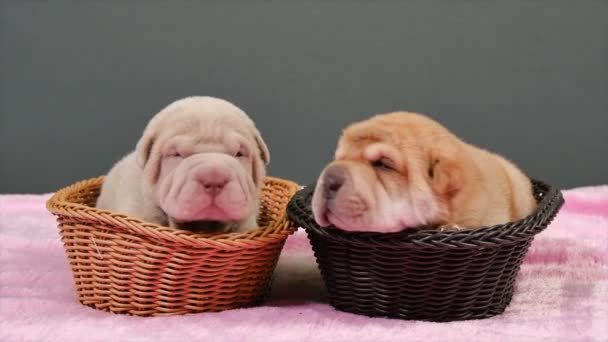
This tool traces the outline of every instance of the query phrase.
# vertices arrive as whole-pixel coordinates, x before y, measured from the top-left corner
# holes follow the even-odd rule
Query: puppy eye
[[[440,160],[436,159],[431,164],[428,170],[428,175],[430,178],[434,178],[434,169],[436,165],[439,161]]]
[[[380,159],[372,162],[372,165],[374,168],[386,170],[392,170],[392,167],[388,165],[384,159]]]
[[[245,156],[245,155],[242,151],[238,151],[235,155],[235,158],[240,158]]]
[[[173,151],[169,153],[165,156],[167,157],[172,158],[180,158],[183,156],[177,151]]]

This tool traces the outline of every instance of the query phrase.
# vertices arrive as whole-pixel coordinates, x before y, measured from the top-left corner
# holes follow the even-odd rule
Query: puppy
[[[211,97],[188,97],[170,104],[151,119],[137,144],[136,149],[121,160],[112,168],[106,177],[96,204],[100,208],[126,214],[157,224],[199,232],[214,233],[251,230],[257,228],[260,190],[262,186],[270,156],[267,146],[253,122],[241,109],[224,100]]]
[[[344,130],[335,153],[335,159],[322,172],[318,180],[312,201],[312,208],[316,222],[321,226],[333,225],[348,231],[397,232],[411,227],[431,226],[443,229],[477,228],[499,224],[523,218],[535,210],[536,202],[532,193],[531,182],[515,165],[498,155],[463,142],[440,124],[421,114],[402,112],[395,112],[375,116],[370,119],[353,124]]]

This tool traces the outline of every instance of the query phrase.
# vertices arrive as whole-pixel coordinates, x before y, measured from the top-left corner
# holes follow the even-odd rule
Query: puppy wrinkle
[[[157,195],[160,199],[160,207],[164,207],[168,204],[164,203],[169,196],[168,194],[171,190],[173,188],[172,184],[175,180],[175,178],[173,177],[169,177],[167,181],[163,182],[160,183],[156,191],[157,192],[156,197]]]
[[[174,201],[177,201],[178,197],[182,194],[184,188],[189,180],[186,176],[190,174],[192,169],[196,166],[191,163],[185,165],[181,170],[179,164],[173,171],[174,176],[166,182],[170,184],[168,192],[166,196]],[[184,161],[181,162],[184,163]]]
[[[248,188],[249,191],[245,192],[244,195],[244,200],[248,203],[252,203],[252,199],[250,197],[251,193],[256,193],[257,191],[252,186],[251,187],[249,182],[245,179],[243,179],[247,176],[241,173],[240,173],[234,176],[236,180],[239,184],[239,186],[244,188]]]
[[[412,206],[411,204],[412,211],[419,225],[425,225],[429,224],[431,220],[435,220],[442,216],[441,211],[438,204],[439,201],[435,199],[433,194],[429,191],[425,191],[421,189],[414,189],[414,194],[410,198],[412,201]]]
[[[349,140],[358,143],[371,143],[385,141],[392,142],[392,132],[379,125],[375,125],[365,126],[359,123],[355,123],[343,130],[343,136]]]
[[[388,197],[387,189],[384,186],[380,187],[380,191],[374,191],[374,190],[369,183],[364,181],[366,177],[364,172],[359,175],[362,177],[356,177],[358,176],[347,169],[345,170],[351,175],[348,177],[353,189],[364,189],[353,193],[358,196],[360,201],[364,202],[369,211],[379,206],[380,199],[383,194]],[[362,195],[361,197],[361,192],[372,194],[372,200],[366,200]],[[373,173],[376,178],[378,173]]]

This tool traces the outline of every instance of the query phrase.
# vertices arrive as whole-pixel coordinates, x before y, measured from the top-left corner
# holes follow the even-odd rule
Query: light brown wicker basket
[[[208,311],[218,311],[256,305],[262,301],[269,290],[272,274],[286,238],[296,230],[287,218],[285,210],[289,200],[299,187],[293,182],[267,176],[261,195],[260,229],[245,233],[232,233],[216,235],[204,235],[144,222],[132,217],[93,208],[103,181],[103,176],[74,184],[59,191],[47,201],[47,207],[57,218],[59,231],[71,266],[79,300],[82,304],[105,311],[143,316],[169,315]]]

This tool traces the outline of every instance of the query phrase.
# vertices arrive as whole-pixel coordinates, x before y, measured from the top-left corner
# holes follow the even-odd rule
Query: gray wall
[[[133,147],[147,120],[169,101],[192,94],[223,96],[245,109],[256,121],[272,150],[271,174],[306,183],[313,182],[323,164],[330,160],[340,129],[349,122],[380,112],[404,109],[431,114],[467,140],[509,156],[527,172],[563,187],[608,183],[608,1],[573,0],[515,1],[434,0],[416,1],[152,1],[0,1],[0,192],[49,192],[74,181],[104,173],[114,161]]]

